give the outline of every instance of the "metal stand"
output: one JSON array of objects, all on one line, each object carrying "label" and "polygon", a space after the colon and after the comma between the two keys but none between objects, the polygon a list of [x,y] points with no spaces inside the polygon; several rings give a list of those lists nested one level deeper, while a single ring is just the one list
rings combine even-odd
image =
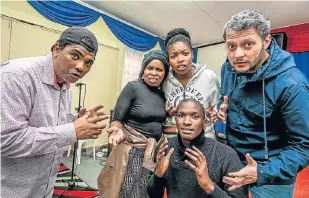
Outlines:
[{"label": "metal stand", "polygon": [[[75,167],[76,155],[76,151],[79,145],[78,144],[78,140],[77,140],[74,145],[73,155],[72,168],[72,172],[70,180],[66,181],[64,180],[62,181],[68,184],[68,185],[67,189],[64,190],[58,197],[58,198],[62,197],[65,192],[69,190],[99,190],[89,187],[80,187],[75,184],[74,174],[75,172]],[[83,84],[85,87],[86,85],[82,83],[77,83],[75,86],[79,87],[79,100],[78,105],[75,109],[79,114],[81,107],[81,93]]]}]

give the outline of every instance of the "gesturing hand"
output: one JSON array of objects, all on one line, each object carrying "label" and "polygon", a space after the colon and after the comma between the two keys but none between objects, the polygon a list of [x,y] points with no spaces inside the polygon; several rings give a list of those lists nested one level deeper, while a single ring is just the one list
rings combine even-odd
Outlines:
[{"label": "gesturing hand", "polygon": [[170,158],[174,151],[174,148],[171,148],[167,155],[165,155],[165,151],[168,147],[168,140],[165,138],[164,142],[162,144],[159,148],[159,150],[157,156],[157,163],[155,171],[155,173],[158,177],[162,177],[167,170],[169,165]]},{"label": "gesturing hand", "polygon": [[78,113],[78,118],[80,118],[85,115],[87,111],[85,107],[82,107]]},{"label": "gesturing hand", "polygon": [[169,116],[175,116],[176,112],[176,107],[170,106],[166,106],[165,109]]},{"label": "gesturing hand", "polygon": [[84,109],[84,107],[80,109],[78,117],[80,118],[81,117],[85,115],[86,113],[89,113],[89,117],[87,118],[94,118],[94,117],[106,115],[105,113],[101,111],[101,112],[98,111],[104,107],[104,105],[98,105],[94,107],[88,112],[87,111],[85,107]]},{"label": "gesturing hand", "polygon": [[221,121],[225,123],[226,121],[227,116],[228,102],[228,96],[224,96],[224,100],[222,104],[220,106],[218,114],[218,118],[222,120]]},{"label": "gesturing hand", "polygon": [[111,127],[106,131],[110,134],[109,135],[108,141],[109,139],[109,144],[113,144],[113,146],[116,146],[122,142],[126,139],[126,135],[124,134],[123,130],[117,127],[117,126],[113,126]]},{"label": "gesturing hand", "polygon": [[193,149],[187,148],[185,152],[185,154],[195,163],[193,164],[187,160],[185,160],[185,164],[191,168],[195,173],[199,184],[207,193],[209,193],[213,192],[214,188],[214,185],[209,176],[208,172],[208,168],[206,158],[202,152],[200,150],[193,146]]},{"label": "gesturing hand", "polygon": [[249,153],[247,153],[246,156],[247,164],[248,162],[247,166],[240,170],[241,171],[229,173],[228,176],[223,177],[223,182],[227,184],[232,185],[228,190],[231,191],[236,189],[244,185],[250,184],[256,182],[257,180],[257,164],[255,160],[251,157]]},{"label": "gesturing hand", "polygon": [[210,106],[206,111],[206,116],[210,119],[213,124],[216,124],[218,120],[218,113],[216,109],[216,105],[214,104]]},{"label": "gesturing hand", "polygon": [[104,124],[98,122],[105,120],[109,118],[110,117],[106,115],[96,116],[92,118],[90,118],[90,112],[87,112],[85,115],[80,118],[77,119],[74,123],[77,139],[96,139],[102,133],[102,129],[103,129],[107,126]]}]

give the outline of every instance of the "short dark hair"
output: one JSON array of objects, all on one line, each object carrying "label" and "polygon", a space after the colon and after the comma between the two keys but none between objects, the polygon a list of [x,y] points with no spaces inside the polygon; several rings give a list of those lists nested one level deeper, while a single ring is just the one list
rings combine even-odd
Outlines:
[{"label": "short dark hair", "polygon": [[202,104],[198,101],[192,98],[188,98],[183,100],[178,104],[177,109],[177,113],[179,109],[179,107],[182,103],[183,104],[191,102],[195,104],[200,108],[202,112],[203,118],[204,119],[206,118],[205,115],[206,117],[205,113],[206,113],[204,108]]},{"label": "short dark hair", "polygon": [[186,44],[190,47],[191,51],[194,49],[192,47],[190,33],[183,28],[176,28],[168,32],[168,33],[166,37],[165,42],[166,52],[168,52],[169,47],[174,44],[178,42],[182,42]]}]

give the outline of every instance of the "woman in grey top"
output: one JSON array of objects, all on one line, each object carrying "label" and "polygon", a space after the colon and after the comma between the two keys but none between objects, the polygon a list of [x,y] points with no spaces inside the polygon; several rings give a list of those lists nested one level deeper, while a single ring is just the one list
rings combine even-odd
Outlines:
[{"label": "woman in grey top", "polygon": [[[164,132],[167,134],[172,134],[177,132],[175,125],[174,113],[177,106],[182,100],[190,98],[194,99],[200,102],[206,110],[212,105],[217,104],[219,96],[219,82],[215,73],[211,70],[206,68],[206,65],[193,64],[192,60],[194,58],[190,35],[184,28],[177,28],[172,30],[168,33],[165,41],[165,45],[168,56],[171,69],[165,82],[163,88],[166,98],[166,109],[169,113],[169,117],[166,122]],[[205,131],[205,136],[214,138],[214,131],[212,123],[208,121]]]}]

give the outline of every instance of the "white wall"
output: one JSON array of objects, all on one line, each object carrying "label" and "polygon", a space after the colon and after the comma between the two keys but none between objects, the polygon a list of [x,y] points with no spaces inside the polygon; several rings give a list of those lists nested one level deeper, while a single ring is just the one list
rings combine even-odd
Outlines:
[{"label": "white wall", "polygon": [[219,81],[221,81],[220,72],[221,72],[221,68],[223,64],[226,59],[226,56],[225,43],[221,43],[223,44],[219,44],[201,48],[198,49],[197,62],[199,63],[206,64],[208,68],[214,71],[218,77]]}]

